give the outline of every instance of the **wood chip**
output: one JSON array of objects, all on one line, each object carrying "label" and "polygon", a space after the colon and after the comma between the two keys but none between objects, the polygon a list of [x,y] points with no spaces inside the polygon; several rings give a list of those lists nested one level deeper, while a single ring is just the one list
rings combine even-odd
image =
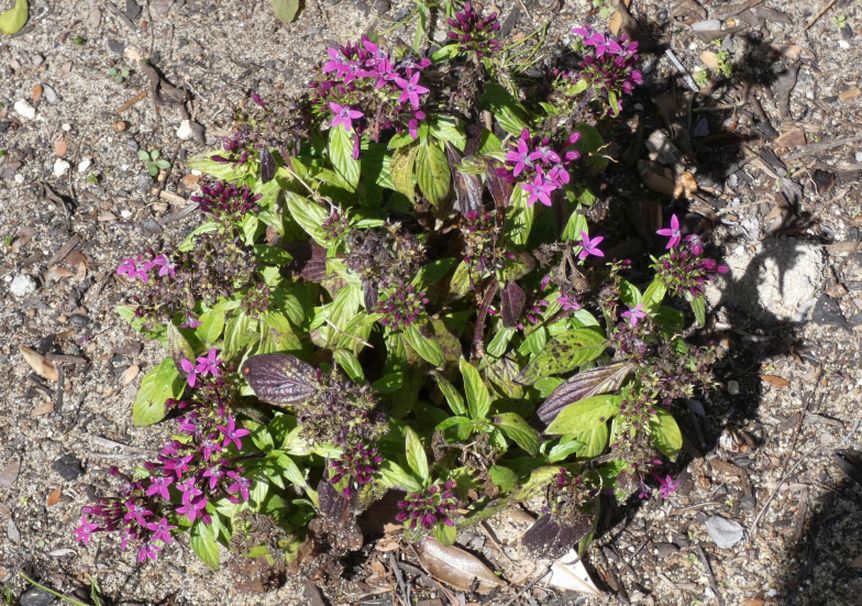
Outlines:
[{"label": "wood chip", "polygon": [[140,371],[140,367],[137,365],[132,365],[127,368],[123,373],[122,378],[122,382],[123,386],[129,385],[138,375]]},{"label": "wood chip", "polygon": [[25,345],[19,345],[19,350],[27,363],[38,375],[45,379],[56,382],[58,377],[58,372],[55,364],[39,353],[35,350]]},{"label": "wood chip", "polygon": [[61,158],[65,156],[68,150],[68,146],[64,134],[61,134],[55,139],[53,149],[56,156]]},{"label": "wood chip", "polygon": [[854,87],[840,92],[838,96],[841,101],[848,101],[860,96],[862,92],[859,87]]},{"label": "wood chip", "polygon": [[775,146],[779,148],[790,148],[805,145],[807,141],[805,132],[802,128],[792,127],[790,129],[780,134],[775,140]]},{"label": "wood chip", "polygon": [[785,378],[777,375],[768,374],[759,375],[762,380],[771,385],[778,388],[784,388],[789,386],[790,382]]},{"label": "wood chip", "polygon": [[62,494],[62,493],[59,487],[54,487],[49,493],[47,497],[46,502],[47,506],[52,506],[58,503]]},{"label": "wood chip", "polygon": [[710,69],[714,71],[718,71],[719,67],[719,62],[717,53],[710,51],[703,51],[700,55],[701,62]]},{"label": "wood chip", "polygon": [[31,98],[34,103],[39,101],[43,95],[44,89],[41,84],[36,84],[31,90]]}]

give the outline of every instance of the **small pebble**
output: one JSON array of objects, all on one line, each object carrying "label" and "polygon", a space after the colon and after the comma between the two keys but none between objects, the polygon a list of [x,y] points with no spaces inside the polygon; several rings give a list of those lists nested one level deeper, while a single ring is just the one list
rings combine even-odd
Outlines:
[{"label": "small pebble", "polygon": [[25,181],[25,177],[21,174],[19,173],[14,176],[14,181],[19,185],[24,183]]},{"label": "small pebble", "polygon": [[88,158],[84,158],[78,165],[77,169],[79,173],[84,173],[89,169],[93,162]]},{"label": "small pebble", "polygon": [[21,595],[19,599],[20,606],[50,606],[54,604],[54,597],[49,594],[44,592],[36,587],[32,587]]},{"label": "small pebble", "polygon": [[35,292],[37,285],[35,280],[30,276],[25,274],[23,275],[19,275],[14,278],[9,288],[11,294],[18,298],[23,298]]},{"label": "small pebble", "polygon": [[36,115],[36,111],[34,107],[30,105],[27,101],[22,99],[15,102],[13,106],[14,111],[20,115],[23,118],[27,120],[31,120],[35,119]]},{"label": "small pebble", "polygon": [[55,90],[50,86],[46,84],[43,84],[43,94],[46,101],[50,104],[55,104],[58,100],[58,96]]},{"label": "small pebble", "polygon": [[110,51],[119,55],[122,55],[125,49],[125,44],[124,42],[112,39],[107,39],[107,45]]},{"label": "small pebble", "polygon": [[69,162],[60,158],[57,158],[54,163],[53,169],[53,173],[55,177],[61,177],[67,173],[71,166]]},{"label": "small pebble", "polygon": [[125,219],[129,219],[131,218],[133,214],[130,210],[126,209],[124,209],[120,211],[120,213],[121,217]]},{"label": "small pebble", "polygon": [[176,131],[177,137],[182,140],[187,140],[191,137],[193,133],[190,120],[186,119],[181,122],[179,127]]},{"label": "small pebble", "polygon": [[65,480],[70,481],[74,480],[83,474],[84,472],[78,459],[71,454],[65,454],[53,462],[52,469],[57,473]]},{"label": "small pebble", "polygon": [[862,151],[857,151],[854,156],[856,161],[858,162],[862,162]]},{"label": "small pebble", "polygon": [[838,41],[838,45],[841,49],[845,49],[845,50],[850,48],[850,43],[843,39]]},{"label": "small pebble", "polygon": [[738,381],[734,380],[730,380],[727,384],[727,390],[730,395],[738,395],[740,392],[740,386]]},{"label": "small pebble", "polygon": [[738,522],[719,516],[712,516],[704,522],[708,533],[718,548],[725,549],[730,548],[741,540],[744,535],[744,529]]}]

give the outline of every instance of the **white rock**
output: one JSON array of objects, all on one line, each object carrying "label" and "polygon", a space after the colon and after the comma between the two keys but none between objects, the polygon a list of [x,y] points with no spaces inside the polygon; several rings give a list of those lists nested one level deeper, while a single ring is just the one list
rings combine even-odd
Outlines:
[{"label": "white rock", "polygon": [[54,163],[53,169],[53,173],[55,177],[61,177],[67,173],[70,167],[70,163],[60,158],[57,158]]},{"label": "white rock", "polygon": [[190,122],[190,120],[186,119],[181,122],[179,127],[176,131],[177,137],[182,140],[186,140],[190,138],[193,134]]},{"label": "white rock", "polygon": [[55,90],[50,86],[46,84],[43,84],[43,93],[46,100],[49,104],[55,104],[58,100],[58,96]]},{"label": "white rock", "polygon": [[192,169],[191,172],[192,175],[197,176],[202,176],[203,174],[203,172],[199,169]]},{"label": "white rock", "polygon": [[850,43],[845,40],[841,40],[837,43],[841,49],[849,49],[850,47]]},{"label": "white rock", "polygon": [[9,289],[12,295],[18,298],[23,298],[35,292],[37,285],[34,279],[28,275],[18,275],[13,279]]},{"label": "white rock", "polygon": [[718,548],[725,549],[729,548],[741,541],[744,535],[744,529],[738,522],[719,516],[713,516],[705,521],[705,525],[708,533]]},{"label": "white rock", "polygon": [[67,123],[64,123],[61,125],[61,129],[66,132],[69,132],[72,128],[71,124]]},{"label": "white rock", "polygon": [[740,385],[738,381],[734,380],[730,380],[727,384],[727,390],[730,395],[738,395],[740,392]]},{"label": "white rock", "polygon": [[13,106],[14,111],[20,115],[23,118],[27,120],[31,120],[35,119],[36,115],[36,111],[34,107],[30,105],[27,101],[22,99],[15,102]]},{"label": "white rock", "polygon": [[857,151],[855,154],[855,160],[858,162],[862,162],[862,151]]},{"label": "white rock", "polygon": [[93,162],[88,158],[84,158],[78,165],[77,169],[79,173],[84,173],[89,169]]},{"label": "white rock", "polygon": [[19,185],[25,183],[25,178],[23,174],[17,173],[14,177],[14,181]]},{"label": "white rock", "polygon": [[130,210],[126,209],[124,209],[120,211],[120,213],[122,218],[127,219],[131,218],[133,214]]},{"label": "white rock", "polygon": [[730,272],[707,286],[706,295],[710,308],[723,306],[740,311],[749,317],[760,320],[800,322],[804,320],[805,313],[811,309],[810,302],[818,297],[826,276],[824,254],[820,245],[788,239],[766,241],[761,249],[753,253],[742,245],[727,254],[723,262],[729,266]]}]

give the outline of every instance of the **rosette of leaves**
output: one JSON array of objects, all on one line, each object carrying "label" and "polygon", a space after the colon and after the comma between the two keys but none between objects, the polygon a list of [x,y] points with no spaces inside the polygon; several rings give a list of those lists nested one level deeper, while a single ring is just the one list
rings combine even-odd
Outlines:
[{"label": "rosette of leaves", "polygon": [[[670,298],[660,277],[626,278],[626,266],[582,253],[593,230],[586,217],[605,163],[597,122],[606,119],[603,109],[587,122],[569,123],[564,109],[495,81],[488,75],[505,70],[505,56],[481,58],[495,68],[476,71],[477,62],[458,53],[441,52],[422,76],[422,83],[457,81],[458,73],[469,73],[478,92],[473,105],[458,114],[449,113],[446,89],[434,89],[423,103],[425,117],[414,133],[367,128],[361,135],[317,112],[297,153],[271,147],[233,162],[220,151],[197,159],[193,165],[211,177],[249,188],[260,197],[249,213],[203,222],[181,247],[193,255],[197,238],[206,233],[226,233],[254,254],[257,282],[215,302],[190,301],[188,313],[199,320],[197,327],[184,326],[185,314],[159,326],[125,311],[136,327],[169,345],[174,355],[145,378],[136,403],[136,418],[152,423],[162,419],[165,399],[179,397],[185,387],[174,361],[217,348],[244,386],[235,407],[251,435],[242,453],[255,482],[248,508],[273,516],[298,539],[336,550],[357,548],[355,517],[389,492],[436,495],[434,486],[452,486],[453,517],[430,519],[408,535],[414,541],[429,533],[450,544],[461,526],[475,523],[508,505],[542,496],[560,474],[612,490],[619,501],[634,493],[658,458],[675,459],[683,439],[672,413],[674,403],[709,384],[709,367],[700,362],[707,354],[684,339],[689,304],[698,322],[704,322],[704,300]],[[579,132],[577,159],[564,186],[554,191],[551,206],[531,201],[524,183],[505,176],[506,153],[525,130],[539,137]],[[332,484],[332,464],[358,442],[380,454],[380,465],[365,464],[372,481],[353,482],[341,472]],[[211,563],[213,549],[229,543],[233,507],[211,508],[217,527],[191,543]],[[571,514],[578,529],[591,529],[605,498],[590,488],[590,504]],[[264,287],[269,295],[252,310],[243,302]],[[325,424],[353,428],[344,432],[318,430]],[[591,533],[577,531],[566,534],[576,541]],[[634,323],[621,315],[637,309]],[[334,528],[348,528],[340,540]]]}]

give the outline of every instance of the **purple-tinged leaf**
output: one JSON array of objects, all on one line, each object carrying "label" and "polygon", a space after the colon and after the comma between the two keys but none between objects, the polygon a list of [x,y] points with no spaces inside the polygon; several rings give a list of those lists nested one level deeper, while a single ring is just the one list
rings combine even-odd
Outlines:
[{"label": "purple-tinged leaf", "polygon": [[570,404],[591,396],[611,392],[619,389],[635,366],[634,364],[621,362],[605,366],[591,369],[578,373],[556,388],[553,392],[537,410],[536,413],[540,420],[547,425],[555,419],[561,410]]},{"label": "purple-tinged leaf", "polygon": [[294,259],[287,267],[293,274],[309,282],[316,283],[320,283],[326,276],[326,249],[315,242],[310,240],[293,243],[287,246],[287,250]]},{"label": "purple-tinged leaf", "polygon": [[370,311],[376,308],[378,301],[378,292],[372,280],[368,279],[364,279],[362,282],[363,299],[366,309]]},{"label": "purple-tinged leaf", "polygon": [[320,515],[331,520],[336,520],[342,524],[347,522],[351,516],[353,508],[353,495],[347,496],[341,491],[337,490],[330,481],[323,479],[318,483],[318,499]]},{"label": "purple-tinged leaf", "polygon": [[573,520],[559,521],[549,514],[543,514],[524,534],[521,540],[523,545],[529,552],[550,558],[557,558],[568,551],[583,537],[591,531],[592,521],[590,517],[584,514],[579,514]]},{"label": "purple-tinged leaf", "polygon": [[262,182],[266,183],[270,181],[275,177],[276,169],[276,163],[274,158],[270,151],[267,148],[263,148],[260,153],[260,177]]},{"label": "purple-tinged leaf", "polygon": [[305,401],[314,394],[319,385],[317,371],[309,364],[289,354],[272,353],[254,356],[247,359],[242,368],[242,373],[257,396],[263,400],[276,405],[294,404]]},{"label": "purple-tinged leaf", "polygon": [[453,177],[457,206],[461,214],[466,216],[468,212],[480,213],[482,207],[482,185],[481,181],[477,175],[469,174],[462,172],[458,169],[462,159],[461,155],[452,145],[447,143],[446,148],[447,157]]},{"label": "purple-tinged leaf", "polygon": [[496,167],[489,160],[486,172],[486,179],[489,190],[495,203],[495,207],[499,209],[505,209],[508,205],[511,197],[513,186],[496,172]]},{"label": "purple-tinged leaf", "polygon": [[501,294],[501,310],[503,322],[505,326],[512,327],[516,326],[523,312],[524,306],[526,302],[526,295],[522,288],[515,282],[511,282],[506,285]]}]

